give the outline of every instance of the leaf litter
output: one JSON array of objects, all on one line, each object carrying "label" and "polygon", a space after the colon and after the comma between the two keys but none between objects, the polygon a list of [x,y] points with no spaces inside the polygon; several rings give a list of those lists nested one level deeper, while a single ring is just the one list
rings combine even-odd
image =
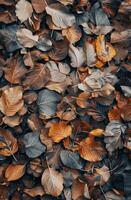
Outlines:
[{"label": "leaf litter", "polygon": [[0,98],[0,199],[21,200],[51,200],[55,199],[62,200],[107,200],[111,199],[118,200],[131,200],[131,177],[130,173],[131,169],[131,68],[131,46],[130,0],[109,0],[82,0],[78,1],[74,0],[15,0],[0,0],[0,7]]}]

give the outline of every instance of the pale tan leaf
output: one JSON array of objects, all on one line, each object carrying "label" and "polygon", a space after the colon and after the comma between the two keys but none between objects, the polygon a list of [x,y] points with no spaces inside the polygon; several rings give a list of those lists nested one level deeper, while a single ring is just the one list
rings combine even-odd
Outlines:
[{"label": "pale tan leaf", "polygon": [[49,194],[53,196],[57,197],[62,193],[63,187],[63,181],[64,183],[63,175],[55,170],[56,169],[50,168],[49,168],[45,170],[42,176],[41,181],[42,186],[43,186],[46,193],[47,194]]},{"label": "pale tan leaf", "polygon": [[33,35],[31,31],[25,28],[20,28],[22,29],[18,29],[17,33],[16,33],[18,40],[22,46],[23,45],[25,47],[32,48],[34,45],[35,47],[35,45],[38,41],[39,37],[37,35]]},{"label": "pale tan leaf", "polygon": [[34,187],[30,189],[26,188],[24,189],[24,193],[25,193],[32,197],[41,196],[43,196],[45,193],[42,187],[41,186],[37,186],[35,187]]},{"label": "pale tan leaf", "polygon": [[25,0],[19,0],[17,4],[16,5],[16,12],[15,10],[16,14],[16,15],[21,22],[23,22],[30,18],[32,15],[33,9],[31,3]]}]

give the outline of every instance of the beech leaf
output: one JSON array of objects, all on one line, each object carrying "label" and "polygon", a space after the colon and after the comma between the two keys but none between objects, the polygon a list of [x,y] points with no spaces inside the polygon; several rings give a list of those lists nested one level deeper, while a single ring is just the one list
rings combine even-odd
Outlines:
[{"label": "beech leaf", "polygon": [[16,15],[18,18],[22,23],[28,19],[32,16],[33,9],[31,3],[25,0],[19,0],[17,4],[16,5],[16,12],[15,10],[16,14]]},{"label": "beech leaf", "polygon": [[10,164],[7,168],[5,172],[5,177],[7,181],[14,181],[19,179],[24,175],[25,171],[25,165],[23,165],[17,164],[19,165],[15,164]]},{"label": "beech leaf", "polygon": [[40,142],[39,135],[37,132],[33,132],[29,133],[25,135],[24,136],[23,140],[25,147],[26,153],[29,158],[34,158],[39,156],[44,152],[45,152],[46,147]]},{"label": "beech leaf", "polygon": [[53,196],[57,197],[62,193],[63,187],[63,181],[64,183],[63,175],[55,170],[56,169],[50,168],[49,168],[45,170],[42,176],[41,181],[42,186],[43,186],[46,193],[47,194],[49,194]]}]

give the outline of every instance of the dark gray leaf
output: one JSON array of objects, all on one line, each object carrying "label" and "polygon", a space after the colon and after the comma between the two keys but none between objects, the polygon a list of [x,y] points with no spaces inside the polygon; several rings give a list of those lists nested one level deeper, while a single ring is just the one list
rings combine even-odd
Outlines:
[{"label": "dark gray leaf", "polygon": [[76,169],[82,169],[83,167],[83,163],[78,153],[70,152],[72,151],[62,150],[60,154],[60,157],[63,164],[68,167]]},{"label": "dark gray leaf", "polygon": [[42,118],[46,118],[47,119],[51,117],[55,114],[56,110],[57,103],[61,100],[59,99],[61,99],[59,94],[53,91],[47,90],[49,89],[45,89],[41,91],[40,91],[38,95],[37,106],[38,104],[40,114]]},{"label": "dark gray leaf", "polygon": [[1,29],[0,32],[0,39],[1,37],[0,43],[5,49],[7,52],[13,52],[23,47],[19,44],[19,43],[16,37],[16,34],[18,27],[17,25],[10,25],[12,26],[8,26],[4,29]]},{"label": "dark gray leaf", "polygon": [[42,51],[47,51],[51,49],[52,47],[52,43],[50,39],[49,41],[49,39],[45,37],[40,39],[39,40],[36,45],[36,48]]},{"label": "dark gray leaf", "polygon": [[45,152],[46,147],[40,142],[39,138],[39,134],[36,132],[32,132],[27,134],[24,136],[24,137],[23,141],[25,146],[25,150],[28,157],[33,158],[35,158],[39,156],[44,152]]},{"label": "dark gray leaf", "polygon": [[100,6],[100,3],[98,2],[96,2],[91,9],[89,16],[90,19],[94,24],[99,25],[107,25],[105,26],[110,25],[110,22],[107,15],[106,14]]}]

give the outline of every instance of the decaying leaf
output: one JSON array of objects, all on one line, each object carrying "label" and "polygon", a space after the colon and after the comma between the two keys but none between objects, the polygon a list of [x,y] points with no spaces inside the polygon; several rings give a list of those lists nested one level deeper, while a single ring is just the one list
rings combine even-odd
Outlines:
[{"label": "decaying leaf", "polygon": [[12,87],[4,90],[0,99],[0,108],[1,112],[5,114],[7,116],[11,116],[15,115],[18,111],[20,111],[24,104],[24,102],[22,98],[22,88],[19,86],[15,86],[17,87]]},{"label": "decaying leaf", "polygon": [[40,114],[42,118],[49,118],[55,114],[56,110],[57,103],[59,102],[61,98],[59,94],[53,91],[52,91],[45,89],[41,91],[38,96],[37,105],[38,105]]},{"label": "decaying leaf", "polygon": [[78,42],[80,39],[82,35],[81,30],[79,27],[80,26],[74,25],[66,29],[63,29],[62,31],[62,35],[66,36],[68,40],[72,43]]},{"label": "decaying leaf", "polygon": [[10,156],[17,152],[18,151],[18,147],[17,140],[9,130],[6,130],[1,128],[0,131],[0,155],[6,156]]},{"label": "decaying leaf", "polygon": [[33,10],[31,3],[26,0],[19,0],[17,4],[16,5],[16,12],[15,10],[16,14],[16,15],[21,22],[23,22],[30,18],[32,14]]},{"label": "decaying leaf", "polygon": [[102,160],[106,153],[106,152],[103,146],[102,147],[102,143],[100,142],[95,141],[94,138],[90,137],[87,138],[80,142],[79,151],[82,158],[91,162],[96,162]]},{"label": "decaying leaf", "polygon": [[20,28],[22,29],[18,29],[17,33],[16,33],[19,43],[24,47],[33,48],[31,47],[35,46],[38,41],[38,36],[37,35],[33,35],[31,31],[25,28]]},{"label": "decaying leaf", "polygon": [[99,35],[96,40],[96,52],[99,59],[103,62],[107,62],[111,60],[112,60],[112,58],[116,55],[116,51],[115,50],[112,46],[112,45],[106,42],[105,43],[104,35]]},{"label": "decaying leaf", "polygon": [[45,193],[42,187],[41,186],[38,186],[34,187],[30,189],[26,188],[24,189],[24,193],[25,193],[32,197],[43,196]]},{"label": "decaying leaf", "polygon": [[81,169],[83,168],[83,164],[82,160],[79,155],[78,153],[70,152],[72,151],[63,150],[62,152],[61,150],[60,156],[62,163],[66,166],[70,168],[77,169]]},{"label": "decaying leaf", "polygon": [[26,153],[28,157],[33,158],[40,156],[44,151],[45,153],[45,149],[46,149],[44,145],[40,142],[39,138],[39,134],[36,132],[32,132],[30,133],[29,133],[25,135],[24,136],[23,140],[25,147]]},{"label": "decaying leaf", "polygon": [[125,132],[126,128],[127,127],[120,122],[121,121],[114,120],[110,122],[106,127],[106,129],[104,133],[105,137],[104,142],[105,140],[106,145],[106,149],[107,149],[109,153],[112,153],[115,149],[120,148],[124,147],[123,146],[122,137]]},{"label": "decaying leaf", "polygon": [[6,81],[7,79],[10,83],[15,84],[19,83],[21,82],[21,78],[24,76],[27,71],[25,67],[21,58],[12,58],[7,60],[6,68],[4,70]]},{"label": "decaying leaf", "polygon": [[23,81],[23,84],[26,89],[31,88],[35,90],[42,89],[40,88],[44,87],[49,80],[50,76],[48,69],[46,69],[46,67],[42,64],[39,64],[35,65],[33,69],[28,73],[27,72],[26,76]]},{"label": "decaying leaf", "polygon": [[75,22],[75,16],[71,13],[69,11],[67,7],[62,4],[58,3],[54,3],[46,7],[46,10],[47,14],[51,15],[53,23],[57,26],[61,28],[66,28],[73,25]]},{"label": "decaying leaf", "polygon": [[19,179],[24,175],[25,171],[25,165],[23,165],[17,164],[19,165],[15,164],[10,164],[7,168],[5,172],[5,177],[7,181],[15,181]]},{"label": "decaying leaf", "polygon": [[45,170],[43,174],[41,179],[41,183],[46,193],[51,195],[57,197],[62,193],[63,188],[63,184],[64,180],[62,174],[57,171],[56,170],[52,168],[49,168]]},{"label": "decaying leaf", "polygon": [[59,122],[57,124],[57,122],[52,124],[48,134],[49,136],[50,137],[51,137],[54,142],[58,143],[63,139],[71,135],[72,131],[72,129],[70,125],[68,125],[63,121]]}]

